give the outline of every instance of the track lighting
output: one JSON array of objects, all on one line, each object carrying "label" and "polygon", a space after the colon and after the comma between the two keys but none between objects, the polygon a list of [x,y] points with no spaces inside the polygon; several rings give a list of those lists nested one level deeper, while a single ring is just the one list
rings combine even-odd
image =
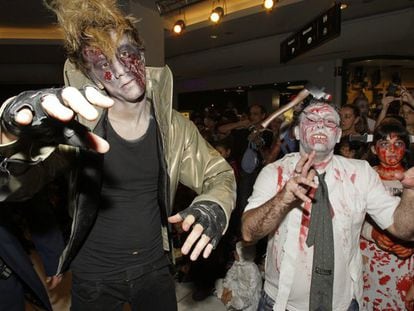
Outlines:
[{"label": "track lighting", "polygon": [[264,0],[263,5],[266,10],[270,10],[274,7],[275,1],[271,0]]},{"label": "track lighting", "polygon": [[181,33],[185,28],[185,24],[183,20],[179,20],[174,24],[173,28],[173,32],[177,34],[181,34]]},{"label": "track lighting", "polygon": [[215,23],[218,23],[224,15],[224,10],[223,8],[219,6],[212,10],[211,14],[210,15],[210,20]]},{"label": "track lighting", "polygon": [[349,6],[349,5],[345,3],[341,3],[340,8],[342,10],[344,10],[348,8]]}]

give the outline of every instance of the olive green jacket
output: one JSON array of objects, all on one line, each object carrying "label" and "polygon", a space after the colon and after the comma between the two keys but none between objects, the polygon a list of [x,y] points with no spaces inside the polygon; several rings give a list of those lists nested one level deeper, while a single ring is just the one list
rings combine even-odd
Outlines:
[{"label": "olive green jacket", "polygon": [[[228,223],[235,201],[236,186],[233,171],[226,161],[202,137],[193,123],[172,108],[172,74],[168,67],[162,68],[147,68],[147,98],[152,102],[159,135],[158,144],[161,157],[160,161],[159,196],[163,228],[164,246],[165,250],[171,250],[169,241],[167,217],[171,215],[176,190],[179,182],[198,193],[193,202],[207,200],[215,202],[221,206],[226,214]],[[76,255],[94,222],[98,208],[101,180],[100,162],[101,156],[91,152],[86,152],[66,145],[39,147],[34,143],[21,142],[18,140],[10,144],[0,145],[0,153],[6,160],[0,163],[0,201],[11,200],[23,200],[29,198],[46,183],[52,180],[59,173],[72,167],[69,194],[73,219],[71,236],[67,246],[62,255],[57,273],[67,270],[70,263]],[[65,84],[79,88],[92,83],[68,62],[65,65]],[[105,110],[100,110],[100,116],[96,122],[79,121],[94,131],[104,114]],[[5,161],[4,170],[7,171],[8,163],[23,166],[27,169],[14,169],[7,173],[1,174]],[[105,134],[97,132],[98,136]]]}]

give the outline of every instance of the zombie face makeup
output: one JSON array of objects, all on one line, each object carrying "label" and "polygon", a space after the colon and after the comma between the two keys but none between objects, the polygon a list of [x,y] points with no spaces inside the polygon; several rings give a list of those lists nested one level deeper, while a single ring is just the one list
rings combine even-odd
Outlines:
[{"label": "zombie face makeup", "polygon": [[128,102],[134,102],[139,101],[141,97],[145,94],[146,81],[145,72],[145,61],[143,53],[125,34],[118,42],[114,33],[112,33],[113,44],[117,44],[116,52],[114,56],[109,59],[99,48],[89,47],[84,48],[82,52],[84,59],[89,66],[90,75],[95,82],[101,84],[111,96]]},{"label": "zombie face makeup", "polygon": [[325,103],[316,103],[318,104],[311,105],[306,108],[301,115],[297,136],[300,141],[300,147],[304,152],[309,153],[313,150],[315,150],[318,156],[326,156],[333,153],[334,147],[341,135],[341,130],[339,126],[340,119],[333,107]]},{"label": "zombie face makeup", "polygon": [[391,133],[385,140],[380,140],[376,142],[375,147],[375,152],[379,159],[382,166],[389,167],[394,167],[400,165],[400,164],[404,157],[406,149],[406,146],[403,140],[400,139],[395,133]]}]

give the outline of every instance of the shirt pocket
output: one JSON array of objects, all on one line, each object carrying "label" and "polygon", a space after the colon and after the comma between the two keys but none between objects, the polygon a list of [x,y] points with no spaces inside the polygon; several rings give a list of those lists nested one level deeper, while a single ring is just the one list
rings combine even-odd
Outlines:
[{"label": "shirt pocket", "polygon": [[357,245],[359,238],[361,228],[365,215],[364,199],[358,192],[351,188],[351,191],[342,191],[338,196],[334,208],[334,234],[337,235],[335,239],[339,245],[340,248],[346,258],[350,258],[353,253],[352,249]]}]

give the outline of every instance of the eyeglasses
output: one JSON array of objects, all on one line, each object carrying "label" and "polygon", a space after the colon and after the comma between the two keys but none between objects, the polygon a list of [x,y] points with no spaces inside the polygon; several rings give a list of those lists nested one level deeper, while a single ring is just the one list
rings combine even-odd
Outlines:
[{"label": "eyeglasses", "polygon": [[303,113],[305,116],[308,122],[312,125],[316,125],[320,123],[321,122],[323,122],[324,126],[328,127],[329,128],[335,128],[339,126],[339,124],[335,121],[337,120],[321,118],[320,116],[310,112],[303,111]]}]

